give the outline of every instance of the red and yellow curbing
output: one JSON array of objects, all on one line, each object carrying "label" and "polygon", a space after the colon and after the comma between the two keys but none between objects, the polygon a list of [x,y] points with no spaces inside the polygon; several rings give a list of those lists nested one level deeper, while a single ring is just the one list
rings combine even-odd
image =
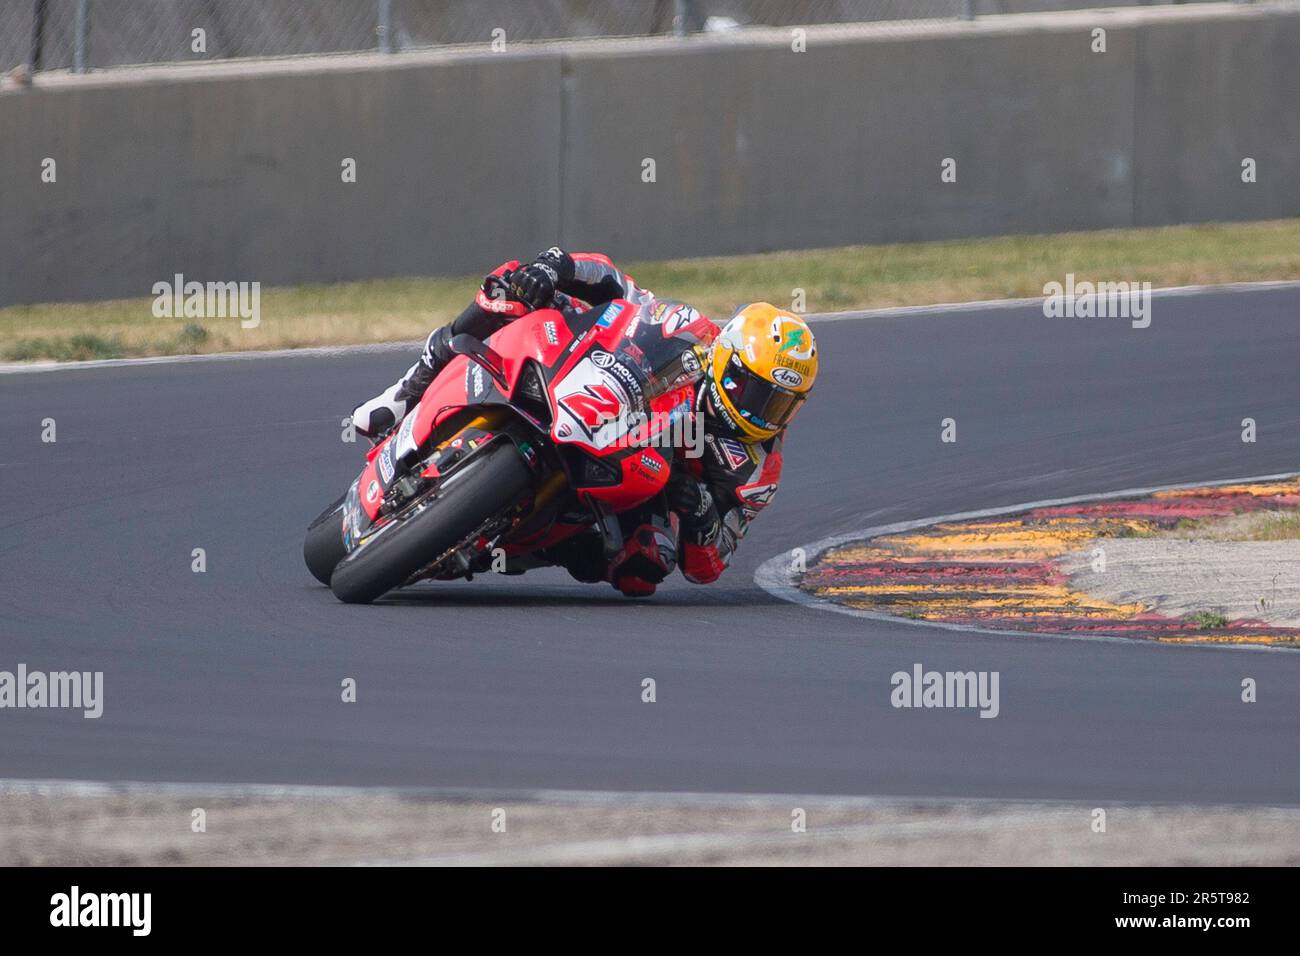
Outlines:
[{"label": "red and yellow curbing", "polygon": [[803,575],[799,586],[805,591],[847,607],[925,621],[1031,633],[1118,635],[1177,644],[1244,644],[1300,647],[1300,628],[1281,627],[1250,619],[1234,620],[1221,627],[1198,627],[1194,621],[1162,615],[1141,604],[1116,604],[1071,588],[1057,560],[1094,540],[1150,534],[1175,527],[1180,521],[1231,516],[1252,511],[1300,508],[1300,478],[1287,481],[1168,490],[1138,498],[1036,508],[1013,515],[939,523],[914,531],[881,535],[829,550]]}]

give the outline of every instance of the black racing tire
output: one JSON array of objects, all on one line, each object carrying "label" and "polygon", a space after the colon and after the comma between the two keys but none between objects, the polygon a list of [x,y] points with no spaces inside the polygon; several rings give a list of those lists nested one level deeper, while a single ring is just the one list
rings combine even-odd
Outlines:
[{"label": "black racing tire", "polygon": [[438,555],[459,543],[487,520],[503,512],[520,500],[530,486],[530,471],[513,443],[503,442],[477,453],[448,477],[431,502],[416,513],[379,534],[361,548],[352,552],[334,568],[329,585],[337,598],[345,603],[369,603],[400,585]]},{"label": "black racing tire", "polygon": [[320,583],[328,586],[334,568],[347,554],[342,531],[342,510],[347,494],[338,499],[317,517],[308,528],[303,547],[303,556],[308,569]]}]

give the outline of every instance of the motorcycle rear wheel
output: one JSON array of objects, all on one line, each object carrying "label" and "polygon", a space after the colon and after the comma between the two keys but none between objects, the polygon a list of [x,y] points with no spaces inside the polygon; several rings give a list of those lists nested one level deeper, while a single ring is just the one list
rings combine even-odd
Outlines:
[{"label": "motorcycle rear wheel", "polygon": [[439,555],[451,549],[493,517],[509,509],[525,494],[530,484],[530,471],[514,445],[506,441],[483,450],[446,478],[430,502],[348,555],[333,570],[329,584],[336,597],[345,603],[369,603],[402,584]]},{"label": "motorcycle rear wheel", "polygon": [[346,495],[339,498],[317,517],[308,528],[303,547],[304,560],[310,572],[320,583],[328,586],[333,569],[347,554],[342,532],[342,510]]}]

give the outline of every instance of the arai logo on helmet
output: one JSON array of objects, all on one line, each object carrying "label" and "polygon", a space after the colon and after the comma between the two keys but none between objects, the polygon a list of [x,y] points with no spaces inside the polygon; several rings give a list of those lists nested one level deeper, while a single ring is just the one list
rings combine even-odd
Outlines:
[{"label": "arai logo on helmet", "polygon": [[802,384],[803,380],[803,376],[795,370],[784,367],[778,367],[772,370],[772,377],[778,384],[791,389],[796,388]]}]

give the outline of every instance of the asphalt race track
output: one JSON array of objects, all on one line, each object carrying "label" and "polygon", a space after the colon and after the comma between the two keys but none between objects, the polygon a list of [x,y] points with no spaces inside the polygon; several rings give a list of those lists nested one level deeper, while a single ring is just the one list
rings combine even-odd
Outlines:
[{"label": "asphalt race track", "polygon": [[[70,711],[8,710],[0,714],[0,778],[430,786],[453,788],[818,793],[1300,805],[1300,653],[970,634],[865,620],[779,602],[752,583],[756,566],[785,548],[870,525],[1069,495],[1300,470],[1300,288],[1157,297],[1147,330],[1120,319],[1046,319],[1035,305],[817,323],[824,375],[788,441],[783,487],[718,585],[698,588],[676,578],[650,601],[628,602],[608,587],[576,585],[561,571],[420,587],[371,607],[344,607],[310,578],[299,557],[304,526],[355,476],[363,446],[341,444],[339,419],[407,366],[411,357],[394,351],[67,370],[2,376],[4,516],[0,561],[0,668],[104,670],[105,714],[95,721]],[[1000,716],[988,721],[971,710],[896,710],[890,706],[890,674],[919,662],[927,669],[1000,671]],[[958,442],[940,442],[940,419],[956,418]],[[1243,677],[1258,681],[1258,703],[1239,701]],[[356,678],[358,702],[340,702],[340,681]],[[641,703],[642,678],[656,679],[657,703]],[[1258,422],[1258,442],[1241,442],[1242,418]],[[57,420],[57,443],[41,443],[41,421]],[[207,573],[191,572],[193,548],[206,548]]]}]

